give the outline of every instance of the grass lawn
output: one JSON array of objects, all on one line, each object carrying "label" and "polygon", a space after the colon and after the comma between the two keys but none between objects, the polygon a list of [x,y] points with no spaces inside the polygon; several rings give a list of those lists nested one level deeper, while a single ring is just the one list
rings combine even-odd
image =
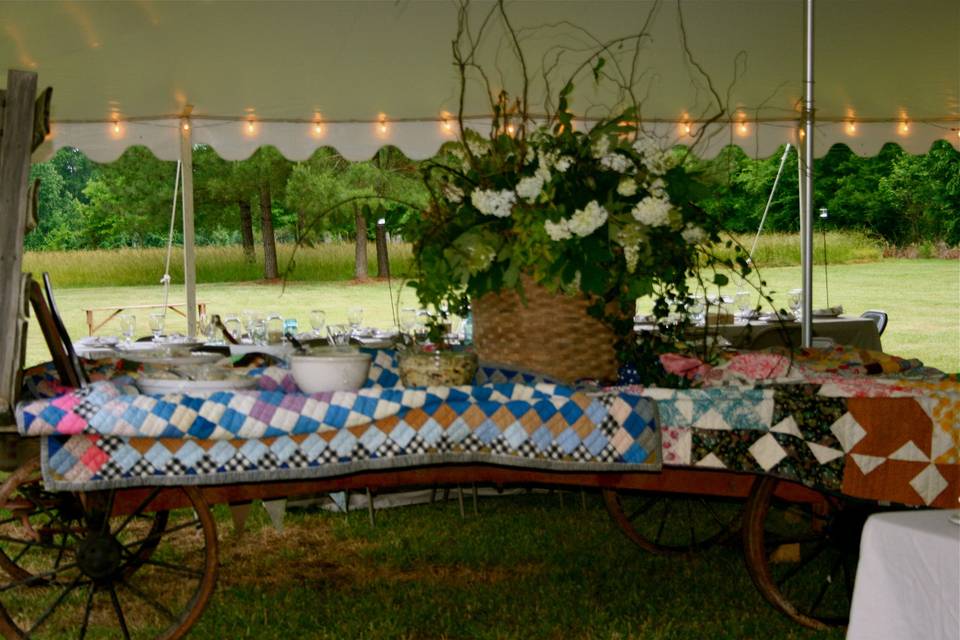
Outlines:
[{"label": "grass lawn", "polygon": [[[868,308],[886,310],[891,319],[882,340],[885,351],[899,356],[920,358],[925,364],[951,372],[960,371],[960,262],[948,260],[886,260],[877,262],[831,266],[829,273],[830,303],[843,304],[847,315],[858,315]],[[212,283],[198,285],[198,299],[208,302],[211,312],[223,315],[250,309],[296,317],[304,328],[308,327],[309,310],[318,308],[326,310],[328,323],[346,322],[347,309],[357,305],[365,307],[365,324],[383,327],[393,326],[389,287],[384,281],[356,284],[345,282],[290,282],[285,290],[280,285],[249,283]],[[87,335],[84,308],[128,304],[159,303],[162,299],[162,288],[157,286],[63,288],[57,289],[57,301],[73,339]],[[777,267],[763,270],[762,274],[779,304],[785,305],[784,292],[800,285],[801,275],[799,267]],[[38,328],[31,329],[27,363],[49,359]],[[826,305],[822,268],[814,273],[815,307]],[[401,290],[400,306],[418,306],[411,288]],[[184,332],[186,326],[180,317],[170,313],[170,328]],[[139,332],[148,334],[147,312],[138,313]],[[171,300],[183,300],[183,288],[175,286],[171,288]],[[106,335],[120,332],[115,320],[100,331]],[[396,298],[399,287],[394,281],[393,293]]]},{"label": "grass lawn", "polygon": [[[222,565],[218,589],[191,637],[216,639],[229,629],[231,638],[279,639],[284,638],[505,638],[734,639],[843,638],[843,631],[816,632],[800,627],[767,605],[751,583],[736,545],[715,548],[686,558],[669,558],[650,554],[631,544],[604,511],[599,494],[587,493],[585,511],[578,493],[567,493],[562,507],[558,495],[537,494],[481,499],[478,514],[461,519],[456,501],[378,511],[376,527],[368,525],[366,512],[287,514],[284,532],[276,532],[257,508],[258,521],[242,537],[234,537],[229,525],[221,524]],[[217,508],[220,523],[229,521],[224,507]]]}]

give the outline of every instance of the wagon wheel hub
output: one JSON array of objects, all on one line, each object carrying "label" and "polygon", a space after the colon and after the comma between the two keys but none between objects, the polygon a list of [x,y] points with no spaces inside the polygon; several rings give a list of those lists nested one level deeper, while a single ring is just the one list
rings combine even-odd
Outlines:
[{"label": "wagon wheel hub", "polygon": [[81,543],[77,551],[77,563],[81,571],[96,582],[103,582],[119,574],[123,564],[123,547],[112,535],[95,533],[85,538]]}]

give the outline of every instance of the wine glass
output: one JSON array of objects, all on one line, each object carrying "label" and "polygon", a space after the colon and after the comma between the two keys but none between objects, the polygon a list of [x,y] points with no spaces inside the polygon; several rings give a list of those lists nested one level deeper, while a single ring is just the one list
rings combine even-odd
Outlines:
[{"label": "wine glass", "polygon": [[136,317],[132,314],[124,314],[120,316],[120,322],[121,332],[124,337],[124,344],[129,346],[132,342],[136,327]]},{"label": "wine glass", "polygon": [[267,342],[270,344],[278,344],[282,342],[284,333],[284,322],[282,316],[276,313],[272,313],[266,318],[267,338]]},{"label": "wine glass", "polygon": [[333,324],[327,326],[327,330],[331,344],[338,347],[347,345],[349,344],[350,330],[350,326],[343,324]]},{"label": "wine glass", "polygon": [[800,322],[801,316],[801,306],[803,294],[803,289],[791,289],[788,293],[788,305],[796,320]]},{"label": "wine glass", "polygon": [[418,321],[418,311],[414,308],[405,308],[400,311],[399,321],[401,330],[404,334],[412,336],[414,334]]},{"label": "wine glass", "polygon": [[363,320],[363,307],[359,306],[349,308],[348,313],[348,321],[353,334],[359,333]]},{"label": "wine glass", "polygon": [[313,335],[318,338],[321,337],[324,331],[326,323],[326,313],[322,310],[317,309],[310,312],[310,323],[313,331]]},{"label": "wine glass", "polygon": [[223,323],[224,327],[233,338],[235,340],[239,342],[242,334],[242,327],[240,319],[234,314],[229,314],[224,317]]},{"label": "wine glass", "polygon": [[690,298],[687,309],[690,314],[692,319],[696,325],[703,325],[705,318],[705,300],[703,294],[696,294]]},{"label": "wine glass", "polygon": [[740,318],[747,318],[751,309],[752,296],[749,291],[743,290],[738,290],[734,296],[734,300],[739,312]]},{"label": "wine glass", "polygon": [[251,337],[252,343],[258,345],[263,345],[267,344],[267,325],[266,320],[260,318],[255,320],[252,328]]},{"label": "wine glass", "polygon": [[[251,342],[253,342],[253,330],[256,322],[261,319],[260,314],[253,310],[248,309],[242,311],[240,317],[242,323],[242,327],[250,338]],[[236,337],[240,340],[240,335]]]},{"label": "wine glass", "polygon": [[156,313],[151,313],[149,316],[149,326],[152,333],[154,342],[159,342],[164,328],[165,314],[161,312]]}]

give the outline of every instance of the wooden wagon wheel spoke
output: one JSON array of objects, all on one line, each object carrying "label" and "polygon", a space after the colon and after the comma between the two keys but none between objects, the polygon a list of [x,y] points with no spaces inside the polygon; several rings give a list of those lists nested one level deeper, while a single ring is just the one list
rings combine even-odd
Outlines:
[{"label": "wooden wagon wheel spoke", "polygon": [[756,479],[745,509],[743,532],[744,555],[751,578],[764,598],[782,612],[800,624],[819,629],[845,624],[852,595],[860,535],[867,509],[854,503],[847,504],[830,496],[822,496],[811,490],[797,493],[796,487],[783,495],[797,495],[806,502],[788,503],[778,497],[778,486],[790,484],[771,476]]},{"label": "wooden wagon wheel spoke", "polygon": [[29,638],[52,614],[64,601],[69,594],[71,592],[81,584],[83,575],[78,575],[61,593],[57,598],[40,616],[26,633]]},{"label": "wooden wagon wheel spoke", "polygon": [[87,597],[85,602],[83,620],[79,632],[79,640],[84,640],[89,623],[91,611],[92,611],[93,599],[96,592],[96,583],[91,582],[88,589]]},{"label": "wooden wagon wheel spoke", "polygon": [[126,624],[126,620],[119,602],[114,586],[111,584],[109,588],[110,599],[114,610],[116,614],[118,623],[125,639],[126,640],[130,640],[130,634]]},{"label": "wooden wagon wheel spoke", "polygon": [[51,577],[60,573],[77,568],[77,562],[71,564],[62,566],[46,572],[35,574],[1,585],[0,586],[0,592],[4,592],[17,587],[33,584],[44,581],[45,578]]},{"label": "wooden wagon wheel spoke", "polygon": [[645,550],[666,555],[676,555],[704,549],[730,536],[739,527],[740,507],[738,502],[719,499],[713,500],[693,495],[677,494],[630,493],[608,490],[603,493],[608,513],[632,541]]},{"label": "wooden wagon wheel spoke", "polygon": [[167,607],[157,601],[146,594],[141,590],[126,582],[120,582],[119,585],[123,587],[138,598],[159,612],[171,622],[175,622],[177,619],[174,613],[170,611]]},{"label": "wooden wagon wheel spoke", "polygon": [[125,518],[116,528],[112,530],[112,534],[116,536],[124,530],[136,516],[142,513],[156,497],[163,487],[155,487],[141,503],[134,509],[132,513]]}]

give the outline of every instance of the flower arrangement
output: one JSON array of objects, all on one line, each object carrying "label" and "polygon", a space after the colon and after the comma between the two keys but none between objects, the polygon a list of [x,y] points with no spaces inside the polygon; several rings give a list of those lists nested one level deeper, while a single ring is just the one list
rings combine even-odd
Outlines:
[{"label": "flower arrangement", "polygon": [[[418,276],[413,284],[423,305],[463,313],[468,300],[491,292],[522,289],[521,274],[554,291],[591,298],[591,314],[609,324],[623,340],[618,349],[623,362],[635,360],[643,349],[630,339],[637,298],[652,296],[658,320],[686,307],[688,279],[719,262],[708,250],[711,243],[720,241],[714,221],[692,202],[699,186],[695,175],[684,168],[684,150],[665,150],[632,123],[630,111],[597,123],[587,131],[575,131],[571,113],[562,110],[552,125],[510,135],[502,120],[488,139],[466,129],[463,143],[454,146],[439,160],[426,164],[424,171],[432,196],[431,206],[422,218],[412,221],[407,233],[413,240]],[[667,335],[661,332],[656,352],[676,343],[685,323],[679,321]],[[716,273],[717,284],[724,284],[727,277]]]}]

